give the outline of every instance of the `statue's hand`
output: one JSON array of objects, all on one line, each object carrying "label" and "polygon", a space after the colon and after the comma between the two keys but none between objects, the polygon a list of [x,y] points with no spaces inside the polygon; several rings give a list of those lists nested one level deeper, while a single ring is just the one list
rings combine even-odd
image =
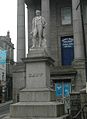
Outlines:
[{"label": "statue's hand", "polygon": [[44,24],[43,26],[43,30],[45,28]]},{"label": "statue's hand", "polygon": [[33,36],[33,32],[30,32],[30,38],[32,39]]},{"label": "statue's hand", "polygon": [[34,32],[30,32],[30,35],[34,34],[32,33]]}]

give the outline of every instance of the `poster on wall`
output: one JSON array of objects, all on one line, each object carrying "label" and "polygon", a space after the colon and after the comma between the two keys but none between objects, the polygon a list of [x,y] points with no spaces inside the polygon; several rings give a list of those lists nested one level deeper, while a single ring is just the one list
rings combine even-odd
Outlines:
[{"label": "poster on wall", "polygon": [[6,57],[7,51],[5,50],[0,50],[0,64],[6,64]]},{"label": "poster on wall", "polygon": [[66,37],[62,37],[61,40],[61,53],[62,61],[62,65],[71,65],[74,58],[74,40],[72,36],[68,36]]},{"label": "poster on wall", "polygon": [[70,48],[74,47],[74,39],[71,37],[62,37],[62,48]]},{"label": "poster on wall", "polygon": [[57,83],[55,84],[56,96],[62,96],[62,83]]}]

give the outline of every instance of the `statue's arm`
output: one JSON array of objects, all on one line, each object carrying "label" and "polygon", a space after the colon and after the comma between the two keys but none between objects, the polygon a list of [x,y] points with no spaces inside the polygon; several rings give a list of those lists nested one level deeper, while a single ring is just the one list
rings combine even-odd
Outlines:
[{"label": "statue's arm", "polygon": [[47,23],[44,17],[42,17],[43,28],[46,28],[44,27],[48,24]]},{"label": "statue's arm", "polygon": [[30,33],[32,36],[34,29],[35,25],[34,27],[35,22],[34,24],[35,20],[35,18],[33,18],[32,23],[32,28]]},{"label": "statue's arm", "polygon": [[34,30],[35,24],[35,18],[33,18],[32,23],[32,32]]}]

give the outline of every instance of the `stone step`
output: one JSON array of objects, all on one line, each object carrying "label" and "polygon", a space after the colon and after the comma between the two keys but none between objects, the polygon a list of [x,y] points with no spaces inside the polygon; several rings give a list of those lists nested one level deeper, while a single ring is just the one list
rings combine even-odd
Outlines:
[{"label": "stone step", "polygon": [[66,115],[62,115],[61,117],[52,118],[54,117],[50,118],[46,118],[38,117],[32,117],[28,118],[30,117],[17,118],[10,118],[10,116],[7,116],[2,119],[70,119],[70,117],[67,113]]},{"label": "stone step", "polygon": [[49,118],[56,117],[61,117],[59,116],[64,115],[64,105],[62,103],[54,102],[18,102],[20,103],[13,104],[11,105],[10,112],[11,117],[17,118],[30,117],[45,117],[43,118],[49,117],[47,118],[51,117]]},{"label": "stone step", "polygon": [[21,91],[20,92],[20,97],[19,98],[20,102],[43,102],[41,101],[45,102],[57,100],[55,98],[55,91],[51,89],[45,88],[41,89],[24,89]]}]

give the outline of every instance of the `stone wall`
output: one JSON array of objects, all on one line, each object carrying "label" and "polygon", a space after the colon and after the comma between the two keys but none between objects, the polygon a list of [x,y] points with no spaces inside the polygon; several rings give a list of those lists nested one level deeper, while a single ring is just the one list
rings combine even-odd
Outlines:
[{"label": "stone wall", "polygon": [[59,66],[60,64],[61,66],[61,37],[66,36],[71,36],[73,35],[73,31],[72,24],[68,25],[62,25],[61,22],[61,8],[65,7],[69,6],[67,7],[72,7],[72,5],[71,0],[63,2],[65,1],[63,0],[54,2],[54,0],[50,0],[50,46],[51,54],[55,61],[55,65]]},{"label": "stone wall", "polygon": [[23,63],[19,63],[15,65],[14,64],[13,71],[13,101],[14,103],[19,101],[19,91],[25,87],[25,65]]},{"label": "stone wall", "polygon": [[82,115],[83,117],[84,115],[85,119],[87,119],[87,94],[85,89],[84,89],[80,91],[80,97],[81,103]]},{"label": "stone wall", "polygon": [[81,107],[80,97],[80,93],[76,92],[75,93],[71,93],[70,96],[70,107],[71,113],[71,117],[73,117],[80,111]]}]

